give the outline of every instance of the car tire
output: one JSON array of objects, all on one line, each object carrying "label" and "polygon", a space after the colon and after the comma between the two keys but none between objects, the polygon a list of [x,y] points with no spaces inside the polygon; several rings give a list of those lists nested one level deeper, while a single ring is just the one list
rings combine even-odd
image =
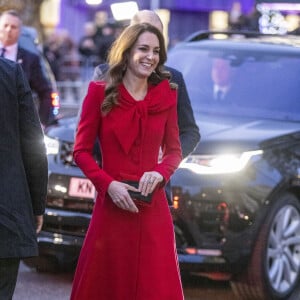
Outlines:
[{"label": "car tire", "polygon": [[287,193],[280,196],[270,208],[267,216],[262,225],[253,249],[252,257],[246,270],[241,274],[232,279],[231,284],[232,288],[238,299],[261,300],[268,300],[299,299],[300,291],[300,208],[299,199],[292,194]]}]

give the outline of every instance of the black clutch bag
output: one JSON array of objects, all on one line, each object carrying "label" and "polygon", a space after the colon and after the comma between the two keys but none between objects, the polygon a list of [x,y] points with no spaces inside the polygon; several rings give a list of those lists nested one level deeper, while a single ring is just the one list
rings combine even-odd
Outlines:
[{"label": "black clutch bag", "polygon": [[[129,194],[133,200],[137,200],[150,204],[152,199],[152,194],[148,194],[147,196],[142,195],[140,192],[137,192],[129,190],[128,191]],[[121,181],[136,188],[138,188],[139,184],[139,182],[137,181]]]}]

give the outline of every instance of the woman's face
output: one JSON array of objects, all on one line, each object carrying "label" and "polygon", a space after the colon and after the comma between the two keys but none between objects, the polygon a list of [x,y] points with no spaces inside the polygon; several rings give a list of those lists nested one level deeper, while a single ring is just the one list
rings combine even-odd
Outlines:
[{"label": "woman's face", "polygon": [[156,35],[150,32],[145,32],[140,35],[138,39],[130,51],[128,63],[127,67],[127,71],[137,77],[142,78],[148,78],[158,65],[159,59],[160,48],[159,41]]}]

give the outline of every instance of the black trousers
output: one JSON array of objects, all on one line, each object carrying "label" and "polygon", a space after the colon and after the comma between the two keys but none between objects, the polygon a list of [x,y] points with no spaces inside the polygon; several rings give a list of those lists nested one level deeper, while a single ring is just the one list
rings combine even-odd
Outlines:
[{"label": "black trousers", "polygon": [[16,284],[20,262],[20,258],[0,258],[0,300],[10,300],[12,299]]},{"label": "black trousers", "polygon": [[169,206],[173,206],[173,197],[171,185],[170,181],[168,181],[165,187],[165,190],[168,203]]}]

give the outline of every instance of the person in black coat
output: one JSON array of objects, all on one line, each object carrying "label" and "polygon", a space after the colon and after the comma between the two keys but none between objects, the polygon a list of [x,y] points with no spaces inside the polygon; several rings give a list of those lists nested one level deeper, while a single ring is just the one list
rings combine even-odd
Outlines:
[{"label": "person in black coat", "polygon": [[40,58],[38,55],[24,48],[21,48],[18,42],[21,30],[22,22],[18,13],[14,10],[3,11],[0,17],[0,50],[5,49],[5,50],[2,56],[8,59],[18,62],[22,67],[31,88],[38,95],[39,103],[39,115],[41,123],[45,126],[50,124],[53,121],[54,117],[52,113],[51,96],[52,89],[50,80],[46,77],[41,65]]},{"label": "person in black coat", "polygon": [[11,299],[15,288],[20,259],[38,255],[37,233],[41,230],[43,219],[47,189],[48,172],[46,151],[43,137],[43,133],[37,112],[34,104],[30,87],[22,69],[20,65],[4,58],[0,58],[0,103],[1,107],[0,114],[0,199],[0,299]]},{"label": "person in black coat", "polygon": [[[167,66],[164,68],[171,73],[171,81],[178,85],[177,110],[179,132],[183,158],[187,157],[196,147],[200,140],[200,134],[199,129],[196,123],[188,94],[185,82],[182,73],[175,69]],[[162,22],[159,17],[154,11],[148,10],[141,10],[136,13],[131,20],[130,25],[146,22],[156,27],[163,33],[163,26]],[[108,64],[100,64],[95,68],[94,75],[94,80],[99,80],[104,79],[104,76],[108,68]],[[167,196],[169,204],[173,205],[171,187],[169,182],[166,187]]]}]

